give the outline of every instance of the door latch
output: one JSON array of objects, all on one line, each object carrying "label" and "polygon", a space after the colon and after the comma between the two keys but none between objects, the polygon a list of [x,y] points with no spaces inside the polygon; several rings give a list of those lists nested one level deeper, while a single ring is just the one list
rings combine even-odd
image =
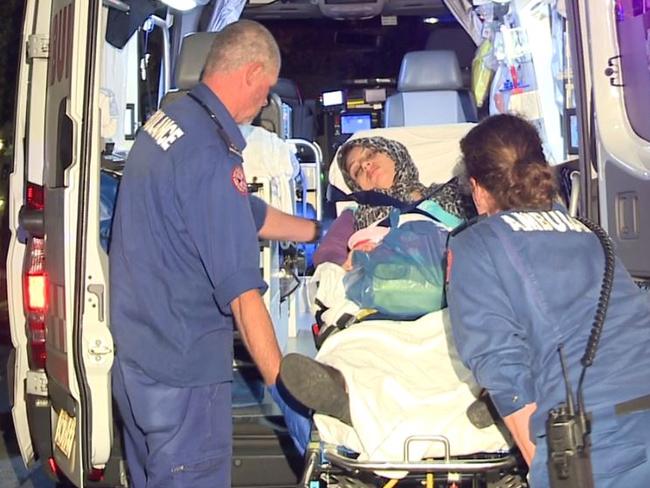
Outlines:
[{"label": "door latch", "polygon": [[623,87],[625,86],[621,78],[621,74],[620,61],[622,58],[621,54],[608,58],[607,66],[608,65],[604,72],[604,73],[609,79],[610,85],[614,87]]}]

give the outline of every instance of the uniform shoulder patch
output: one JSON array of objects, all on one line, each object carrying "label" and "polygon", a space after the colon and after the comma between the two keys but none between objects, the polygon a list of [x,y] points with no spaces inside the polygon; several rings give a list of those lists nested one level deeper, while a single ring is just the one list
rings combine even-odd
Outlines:
[{"label": "uniform shoulder patch", "polygon": [[182,137],[184,134],[183,130],[179,127],[175,121],[168,116],[161,110],[160,110],[153,114],[145,124],[143,128],[145,132],[151,136],[155,142],[163,151],[167,151],[175,141]]},{"label": "uniform shoulder patch", "polygon": [[241,165],[235,165],[232,170],[231,174],[231,178],[233,185],[238,192],[242,194],[248,194],[248,189],[246,179],[243,169]]}]

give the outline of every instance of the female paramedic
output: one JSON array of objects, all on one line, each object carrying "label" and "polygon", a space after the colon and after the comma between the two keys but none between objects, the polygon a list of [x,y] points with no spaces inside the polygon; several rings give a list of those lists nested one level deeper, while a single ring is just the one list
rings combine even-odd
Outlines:
[{"label": "female paramedic", "polygon": [[[567,398],[558,348],[562,348],[570,385],[577,386],[582,366],[580,362],[589,338],[600,293],[605,264],[604,252],[597,236],[556,203],[557,191],[554,173],[546,161],[538,132],[529,122],[512,115],[496,115],[485,120],[469,132],[461,142],[462,157],[480,219],[450,237],[448,255],[447,295],[454,339],[462,360],[472,371],[478,383],[489,391],[491,398],[530,466],[531,485],[535,488],[550,486],[548,459],[545,423],[550,412]],[[585,409],[591,417],[591,461],[595,487],[646,487],[650,478],[650,298],[637,287],[619,260],[615,260],[611,294],[599,343],[592,366],[587,369],[582,387]],[[578,482],[563,486],[586,486]]]}]

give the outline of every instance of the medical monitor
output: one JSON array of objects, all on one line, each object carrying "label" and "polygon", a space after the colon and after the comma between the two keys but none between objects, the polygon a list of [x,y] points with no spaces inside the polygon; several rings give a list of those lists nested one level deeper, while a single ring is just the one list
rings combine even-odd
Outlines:
[{"label": "medical monitor", "polygon": [[341,115],[341,134],[353,134],[358,131],[364,130],[368,130],[372,128],[372,119],[371,114],[363,114],[356,113],[352,114],[345,114]]},{"label": "medical monitor", "polygon": [[289,104],[282,102],[281,108],[282,112],[283,129],[283,133],[282,135],[283,139],[289,139],[293,137],[293,120],[292,116],[293,110]]},{"label": "medical monitor", "polygon": [[342,106],[344,103],[344,93],[341,89],[336,91],[322,92],[322,105],[325,107]]},{"label": "medical monitor", "polygon": [[375,103],[384,102],[386,99],[386,88],[369,88],[364,90],[364,98],[366,103]]}]

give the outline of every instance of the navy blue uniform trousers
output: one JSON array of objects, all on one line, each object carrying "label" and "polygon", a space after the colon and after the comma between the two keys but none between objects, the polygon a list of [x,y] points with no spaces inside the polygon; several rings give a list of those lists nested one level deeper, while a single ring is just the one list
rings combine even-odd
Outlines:
[{"label": "navy blue uniform trousers", "polygon": [[207,386],[183,388],[172,387],[158,382],[148,376],[135,365],[125,363],[116,358],[113,368],[113,394],[124,424],[124,446],[129,469],[131,486],[137,488],[179,487],[214,488],[229,487],[231,483],[232,424],[231,405],[231,382],[225,382]]}]

